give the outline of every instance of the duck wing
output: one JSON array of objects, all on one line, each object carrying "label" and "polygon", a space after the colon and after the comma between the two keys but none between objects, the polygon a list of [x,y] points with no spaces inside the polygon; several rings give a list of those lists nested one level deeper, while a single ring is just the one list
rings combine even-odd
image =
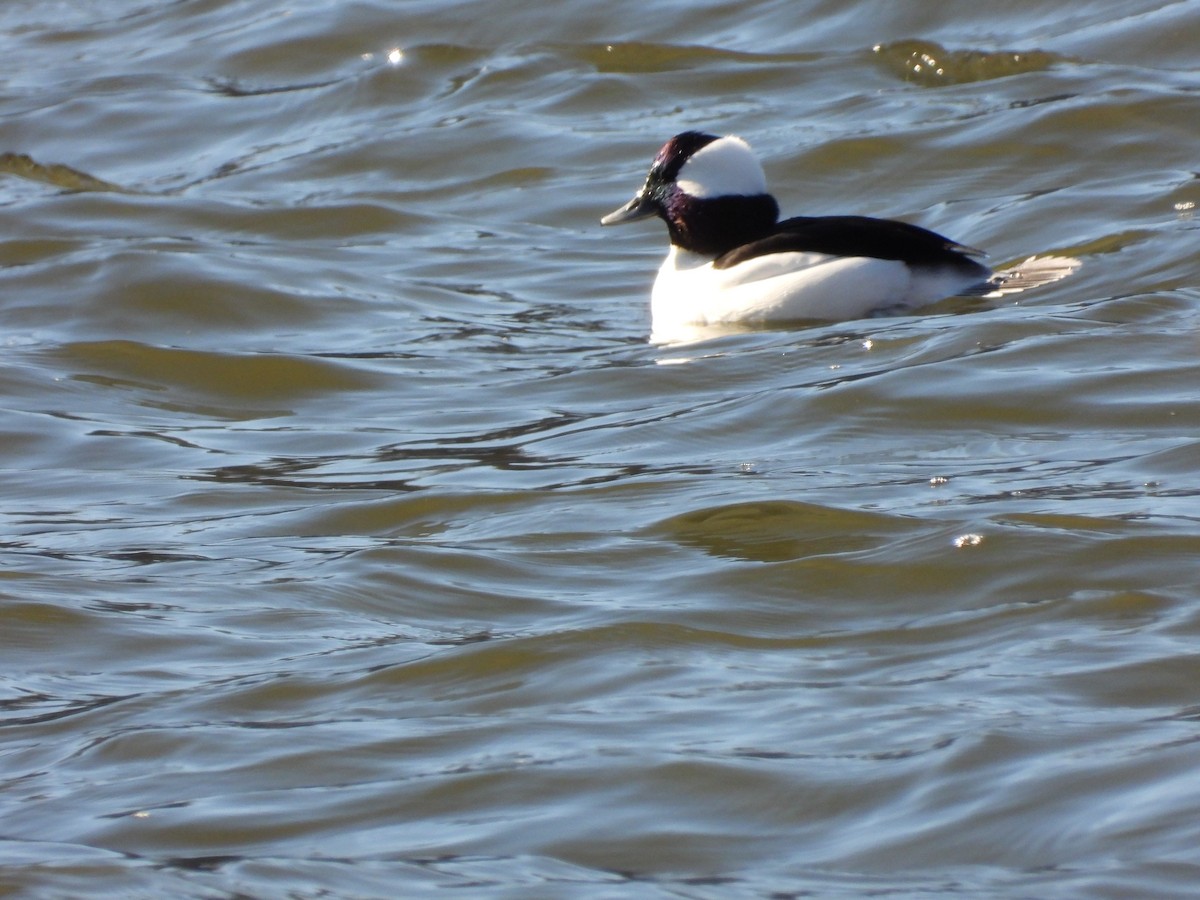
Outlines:
[{"label": "duck wing", "polygon": [[973,271],[986,269],[972,258],[986,255],[981,251],[965,246],[932,231],[900,221],[858,216],[793,217],[778,223],[771,234],[733,249],[718,257],[712,265],[717,269],[727,269],[747,260],[776,253],[800,252],[842,257],[860,257],[901,261],[909,264],[948,266]]}]

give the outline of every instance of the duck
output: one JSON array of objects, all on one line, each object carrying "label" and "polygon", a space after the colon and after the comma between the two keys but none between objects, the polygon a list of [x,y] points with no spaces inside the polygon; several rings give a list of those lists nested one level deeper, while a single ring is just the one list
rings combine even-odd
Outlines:
[{"label": "duck", "polygon": [[951,296],[1002,296],[1059,280],[1079,268],[1079,260],[1062,256],[1034,256],[998,273],[982,261],[986,253],[921,227],[897,220],[856,215],[804,216],[780,220],[780,206],[768,190],[764,169],[748,143],[739,136],[686,131],[669,139],[656,154],[643,185],[630,201],[600,219],[605,227],[657,216],[665,222],[671,246],[651,289],[652,343],[669,343],[678,335],[694,336],[698,327],[801,321],[838,321],[913,310]]}]

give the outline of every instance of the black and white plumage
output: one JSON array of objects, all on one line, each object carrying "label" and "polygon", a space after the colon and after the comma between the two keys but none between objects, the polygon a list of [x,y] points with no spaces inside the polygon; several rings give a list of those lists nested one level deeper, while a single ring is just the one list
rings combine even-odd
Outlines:
[{"label": "black and white plumage", "polygon": [[779,221],[779,206],[767,190],[764,171],[746,141],[689,131],[673,137],[658,153],[642,188],[629,203],[600,220],[605,226],[657,215],[665,221],[672,245],[660,269],[652,293],[653,340],[667,343],[699,326],[746,322],[853,319],[881,309],[912,309],[955,294],[1002,295],[1058,280],[1078,268],[1079,261],[1063,257],[1034,258],[997,274],[979,260],[985,254],[921,227],[897,221],[858,216],[795,217]]}]

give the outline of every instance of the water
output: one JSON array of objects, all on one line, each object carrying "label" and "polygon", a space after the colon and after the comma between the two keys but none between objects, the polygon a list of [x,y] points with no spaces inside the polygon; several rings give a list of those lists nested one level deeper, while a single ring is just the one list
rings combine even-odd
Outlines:
[{"label": "water", "polygon": [[[3,327],[0,606],[0,891],[42,897],[494,896],[498,897],[1191,896],[1200,873],[1200,596],[1200,399],[1195,48],[1200,2],[1107,2],[654,4],[405,3],[7,2],[0,11],[0,321]],[[731,334],[689,347],[650,347],[647,292],[666,242],[657,224],[601,231],[597,218],[631,196],[660,142],[686,127],[745,134],[757,147],[785,212],[897,215],[989,250],[998,264],[1050,251],[1082,257],[1081,273],[1017,302],[946,301],[917,316]]]}]

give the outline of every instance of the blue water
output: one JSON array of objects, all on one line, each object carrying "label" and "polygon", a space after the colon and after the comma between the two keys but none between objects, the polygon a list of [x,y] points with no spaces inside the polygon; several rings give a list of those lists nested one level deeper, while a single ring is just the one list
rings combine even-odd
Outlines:
[{"label": "blue water", "polygon": [[[261,2],[6,4],[0,10],[0,335],[0,892],[41,897],[382,897],[460,894],[497,897],[1192,896],[1197,879],[1200,473],[1195,139],[1199,3],[907,3],[602,4]],[[996,265],[1051,251],[1081,257],[1084,269],[1059,285],[996,303],[953,299],[911,316],[743,332],[681,348],[649,345],[648,290],[667,243],[659,223],[600,230],[598,218],[630,197],[660,143],[684,127],[742,134],[756,146],[784,212],[897,216],[989,250]]]}]

